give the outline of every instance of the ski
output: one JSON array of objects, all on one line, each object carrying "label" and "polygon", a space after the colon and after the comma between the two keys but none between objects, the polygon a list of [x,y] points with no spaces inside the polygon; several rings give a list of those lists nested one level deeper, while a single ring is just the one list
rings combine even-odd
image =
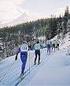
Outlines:
[{"label": "ski", "polygon": [[16,86],[29,74],[29,70],[27,73],[21,76],[20,74],[19,79],[15,85]]},{"label": "ski", "polygon": [[35,67],[37,67],[42,64],[44,64],[42,63],[46,60],[43,60],[40,64],[36,64],[35,66],[34,64],[30,67],[32,68],[27,69],[27,71],[25,71],[24,75],[21,76],[21,75],[17,78],[15,86],[18,86],[19,83],[23,81],[22,80],[26,78],[30,73],[34,68],[35,70]]},{"label": "ski", "polygon": [[34,67],[35,69],[35,65],[32,65],[31,68],[27,69],[24,73],[25,74],[21,76],[21,75],[16,79],[16,83],[15,86],[17,86],[25,77],[29,75],[29,74],[33,69]]}]

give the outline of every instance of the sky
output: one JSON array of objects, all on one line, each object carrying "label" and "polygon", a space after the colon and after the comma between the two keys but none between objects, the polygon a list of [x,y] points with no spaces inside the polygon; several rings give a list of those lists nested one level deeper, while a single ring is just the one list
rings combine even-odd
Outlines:
[{"label": "sky", "polygon": [[37,17],[38,18],[44,17],[42,18],[47,17],[51,17],[51,15],[56,16],[63,15],[64,13],[64,11],[67,5],[68,7],[70,4],[70,0],[0,0],[0,23],[2,23],[9,22],[13,20],[19,16],[23,13],[26,12],[28,15]]}]

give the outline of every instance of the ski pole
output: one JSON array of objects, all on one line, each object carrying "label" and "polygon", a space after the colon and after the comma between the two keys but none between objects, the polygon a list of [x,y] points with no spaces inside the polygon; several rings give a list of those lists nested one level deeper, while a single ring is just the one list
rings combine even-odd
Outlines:
[{"label": "ski pole", "polygon": [[29,52],[29,74],[30,72],[30,50]]}]

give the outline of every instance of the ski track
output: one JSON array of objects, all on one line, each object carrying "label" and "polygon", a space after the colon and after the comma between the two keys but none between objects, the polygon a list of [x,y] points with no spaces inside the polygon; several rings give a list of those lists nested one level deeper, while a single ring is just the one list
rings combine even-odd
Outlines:
[{"label": "ski track", "polygon": [[28,85],[33,78],[34,77],[35,77],[38,71],[38,69],[39,71],[41,67],[42,68],[49,60],[51,55],[51,58],[54,54],[54,53],[53,51],[50,55],[46,55],[44,59],[43,60],[42,62],[41,60],[41,64],[37,66],[31,71],[30,70],[30,74],[26,77],[25,78],[25,79],[20,82],[17,86],[21,86],[23,82],[23,86],[27,86],[27,83]]},{"label": "ski track", "polygon": [[[69,77],[68,73],[69,75],[70,69],[69,71],[70,67],[69,68],[70,64],[70,61],[69,62],[69,66],[68,64],[67,66],[68,61],[67,63],[68,59],[68,58],[65,58],[66,56],[64,52],[63,51],[65,50],[59,50],[61,51],[57,51],[48,56],[47,57],[45,61],[41,63],[42,64],[38,66],[38,67],[31,71],[30,75],[29,75],[23,80],[22,81],[22,82],[17,85],[19,86],[23,86],[21,85],[25,86],[29,86],[27,85],[32,86],[70,86],[69,84],[70,84],[69,81],[70,83],[70,80],[68,80],[68,75]],[[50,75],[47,75],[50,77],[47,77],[51,79],[48,81],[47,80],[47,82],[46,84],[46,80],[47,79],[48,80],[47,78],[46,77],[45,74],[43,78],[43,74],[43,73],[47,74],[49,74],[46,72],[50,71],[49,72]],[[43,81],[40,82],[39,80],[43,80],[44,78],[45,77],[46,78],[46,79],[45,78],[45,81],[41,82]],[[38,79],[39,82],[35,82],[37,81],[37,77]],[[41,70],[42,72],[42,73],[40,72]],[[51,73],[52,70],[53,73]],[[41,79],[39,77],[40,75]],[[59,81],[59,78],[61,80]],[[58,75],[56,74],[59,74],[59,76]],[[61,79],[60,78],[58,77],[61,77]],[[64,71],[65,69],[65,73]],[[65,77],[66,75],[66,79]],[[64,81],[65,79],[65,83]],[[70,57],[69,59],[70,60]],[[44,70],[46,71],[43,71]],[[43,84],[40,84],[41,83]],[[56,84],[57,83],[59,84]]]},{"label": "ski track", "polygon": [[[39,65],[35,64],[37,65],[35,66],[34,67],[30,69],[30,73],[24,78],[21,80],[20,81],[16,86],[19,86],[20,84],[20,83],[24,82],[23,86],[27,83],[26,81],[30,82],[28,81],[31,80],[33,78],[33,74],[35,76],[37,71],[47,62],[50,56],[51,54],[51,56],[55,53],[51,53],[50,55],[45,55],[45,59],[44,57],[43,59]],[[47,58],[46,59],[46,57],[47,57]]]}]

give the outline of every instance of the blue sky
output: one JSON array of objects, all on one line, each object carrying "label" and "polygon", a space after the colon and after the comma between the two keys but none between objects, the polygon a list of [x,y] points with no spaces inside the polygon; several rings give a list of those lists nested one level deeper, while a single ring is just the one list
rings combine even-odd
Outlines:
[{"label": "blue sky", "polygon": [[[2,22],[2,23],[11,21],[19,16],[24,12],[28,13],[28,15],[34,16],[38,18],[43,17],[51,17],[51,15],[52,15],[56,16],[54,15],[59,16],[60,14],[63,15],[64,13],[64,11],[67,5],[68,7],[70,4],[70,0],[0,0],[0,22]],[[20,12],[21,11],[23,12]]]}]

